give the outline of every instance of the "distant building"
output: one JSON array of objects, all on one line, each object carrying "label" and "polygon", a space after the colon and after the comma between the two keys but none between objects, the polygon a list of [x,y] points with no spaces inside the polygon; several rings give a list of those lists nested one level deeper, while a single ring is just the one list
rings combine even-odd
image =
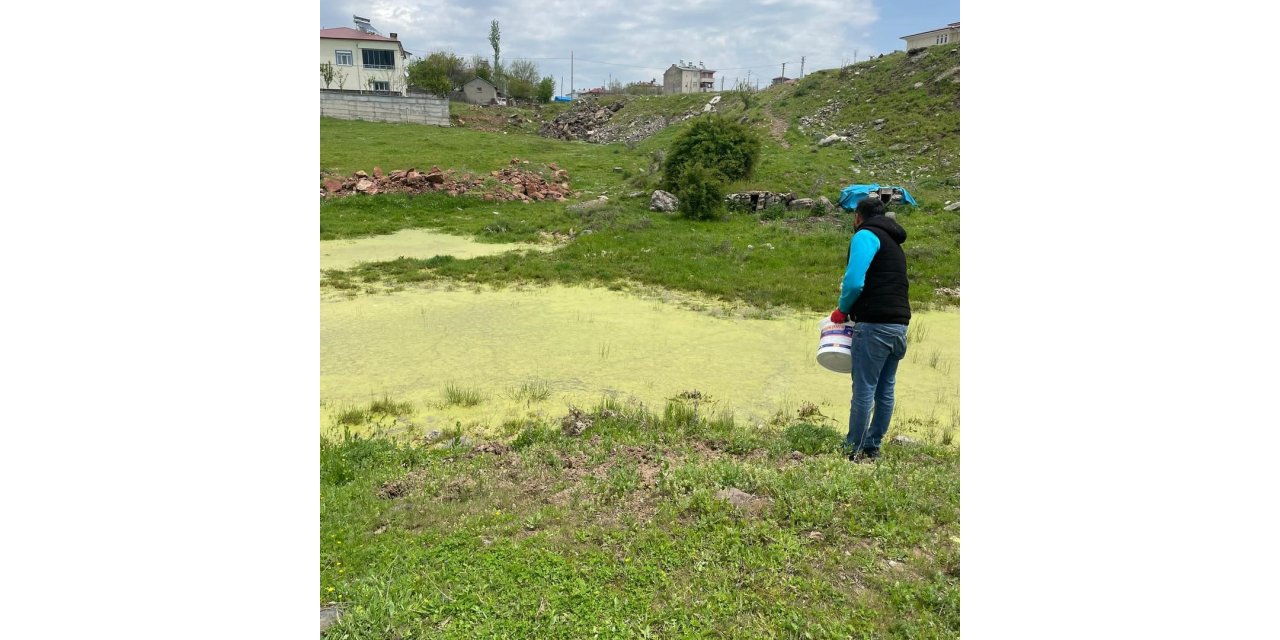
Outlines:
[{"label": "distant building", "polygon": [[781,84],[794,82],[795,80],[781,76],[773,78],[771,82],[771,86]]},{"label": "distant building", "polygon": [[477,77],[464,84],[463,91],[466,103],[486,105],[496,102],[498,96],[498,92],[495,86],[490,82],[481,77]]},{"label": "distant building", "polygon": [[680,64],[674,64],[664,72],[663,94],[671,94],[709,92],[714,91],[714,76],[715,70],[708,70],[703,67],[680,61]]},{"label": "distant building", "polygon": [[[406,88],[405,75],[405,62],[409,55],[394,32],[387,37],[378,34],[364,21],[356,20],[359,29],[345,28],[320,29],[320,63],[329,63],[343,76],[342,81],[334,80],[328,88],[335,89],[404,93]],[[326,88],[322,77],[319,87]]]},{"label": "distant building", "polygon": [[906,43],[907,50],[939,45],[960,43],[960,22],[949,23],[946,27],[901,37]]}]

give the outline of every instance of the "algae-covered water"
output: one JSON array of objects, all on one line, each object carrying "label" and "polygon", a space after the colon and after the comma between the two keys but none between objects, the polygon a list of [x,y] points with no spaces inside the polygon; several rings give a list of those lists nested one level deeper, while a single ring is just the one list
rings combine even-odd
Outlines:
[{"label": "algae-covered water", "polygon": [[357,239],[327,240],[320,242],[320,269],[348,269],[362,262],[387,261],[403,257],[427,259],[439,255],[450,255],[460,259],[464,259],[495,254],[517,249],[543,248],[539,245],[478,243],[467,238],[419,229],[405,229],[392,234]]},{"label": "algae-covered water", "polygon": [[[841,432],[846,428],[851,378],[823,369],[815,360],[821,314],[793,314],[773,319],[723,318],[630,293],[578,287],[554,286],[503,290],[416,289],[321,302],[321,428],[329,426],[335,412],[385,396],[414,404],[413,423],[432,430],[459,425],[471,433],[491,433],[505,421],[527,417],[554,418],[565,414],[570,403],[587,409],[607,396],[643,404],[660,413],[668,398],[694,389],[711,398],[711,411],[731,411],[740,424],[763,423],[780,410],[793,415],[803,402],[813,403]],[[958,420],[959,312],[925,312],[912,318],[916,338],[899,368],[893,433],[917,431],[931,419],[945,429]],[[446,386],[479,391],[483,401],[475,407],[444,406]],[[551,391],[547,400],[522,400],[516,392],[524,384],[544,385]]]}]

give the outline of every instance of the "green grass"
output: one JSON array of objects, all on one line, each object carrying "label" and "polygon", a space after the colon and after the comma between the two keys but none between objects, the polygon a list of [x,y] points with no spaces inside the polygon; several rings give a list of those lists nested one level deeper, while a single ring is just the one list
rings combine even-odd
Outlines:
[{"label": "green grass", "polygon": [[[568,214],[547,225],[566,234],[571,228],[577,235],[571,243],[551,253],[517,252],[463,260],[401,258],[393,261],[369,263],[349,271],[326,273],[325,285],[350,289],[364,282],[408,283],[444,278],[500,285],[516,282],[614,285],[629,281],[702,294],[751,307],[785,305],[800,309],[823,310],[834,306],[833,282],[838,282],[851,228],[846,217],[811,218],[805,211],[795,218],[764,220],[757,214],[733,214],[723,220],[696,222],[648,211],[645,199],[624,199],[582,214]],[[910,298],[919,305],[936,301],[935,288],[959,286],[959,240],[947,229],[958,226],[958,213],[922,214],[913,212],[898,215],[912,242],[935,248],[932,260],[909,260]],[[443,231],[462,233],[479,228],[478,240],[532,240],[536,233],[531,228],[552,218],[553,212],[541,217],[533,204],[496,217],[488,207],[436,212],[420,209],[424,224],[434,220]],[[388,198],[382,206],[398,208],[411,205],[407,198]],[[493,231],[494,224],[506,225],[506,231]]]},{"label": "green grass", "polygon": [[[531,161],[524,169],[541,170],[552,161],[570,172],[572,185],[585,200],[606,192],[612,200],[604,207],[575,213],[565,202],[496,203],[469,196],[383,194],[323,200],[320,209],[321,240],[391,233],[404,228],[428,228],[498,243],[537,241],[543,231],[575,237],[555,253],[498,255],[472,259],[395,260],[327,274],[323,284],[358,294],[363,283],[403,284],[445,278],[499,285],[514,282],[621,285],[632,282],[703,294],[749,307],[787,306],[818,311],[832,306],[831,281],[838,279],[851,230],[848,214],[815,217],[811,211],[775,210],[752,214],[735,213],[720,221],[691,222],[647,210],[648,197],[626,198],[629,191],[650,189],[656,182],[654,154],[661,154],[692,121],[677,123],[636,145],[602,145],[546,139],[518,129],[505,134],[457,128],[321,119],[321,170],[348,174],[356,170],[442,167],[484,175],[505,166],[513,156]],[[906,230],[911,301],[918,306],[950,303],[933,294],[938,287],[958,288],[960,213],[942,211],[945,202],[959,200],[959,84],[949,79],[934,81],[958,64],[958,47],[936,47],[914,62],[900,52],[844,69],[813,72],[796,85],[782,85],[760,92],[751,111],[727,93],[719,105],[726,116],[746,116],[766,140],[755,176],[730,186],[729,192],[751,188],[838,199],[840,189],[849,184],[875,181],[908,187],[921,207],[898,206],[898,220]],[[607,96],[600,103],[625,102],[615,119],[674,118],[704,104],[712,94],[651,97]],[[844,105],[827,128],[801,133],[798,122],[830,102]],[[830,131],[858,129],[858,143],[818,148],[815,141]],[[784,137],[789,149],[767,134],[770,115],[791,123]],[[502,120],[508,112],[538,118],[529,108],[484,111]],[[540,110],[547,120],[566,106]],[[886,119],[882,129],[873,128],[878,118]]]},{"label": "green grass", "polygon": [[551,388],[549,383],[544,380],[530,380],[519,385],[511,394],[512,398],[520,402],[530,404],[547,400],[551,394]]},{"label": "green grass", "polygon": [[[959,634],[959,451],[936,442],[907,445],[886,442],[882,459],[874,465],[852,464],[830,449],[833,432],[797,425],[782,429],[754,429],[671,410],[661,415],[605,402],[593,411],[594,424],[579,437],[566,437],[555,423],[524,425],[501,453],[425,447],[351,436],[321,441],[321,603],[339,602],[345,613],[326,638],[462,637],[729,637],[954,638]],[[732,487],[754,498],[737,507],[716,495]],[[805,448],[815,453],[792,460],[791,451]]]},{"label": "green grass", "polygon": [[477,406],[483,402],[483,394],[477,389],[464,387],[451,383],[446,385],[444,392],[444,405],[449,406],[455,405],[466,407]]}]

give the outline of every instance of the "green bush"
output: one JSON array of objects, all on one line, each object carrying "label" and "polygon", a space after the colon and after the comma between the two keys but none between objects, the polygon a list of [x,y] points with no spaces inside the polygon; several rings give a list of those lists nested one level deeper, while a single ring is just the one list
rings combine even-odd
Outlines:
[{"label": "green bush", "polygon": [[699,165],[717,174],[720,182],[727,182],[749,178],[757,166],[761,150],[761,139],[748,127],[713,114],[697,118],[691,126],[674,141],[663,167],[664,174],[663,181],[664,189],[677,193],[681,184],[681,174],[691,167]]},{"label": "green bush", "polygon": [[680,175],[675,194],[678,199],[678,211],[685,218],[703,220],[715,218],[724,208],[724,187],[719,175],[700,164],[695,164],[684,168]]}]

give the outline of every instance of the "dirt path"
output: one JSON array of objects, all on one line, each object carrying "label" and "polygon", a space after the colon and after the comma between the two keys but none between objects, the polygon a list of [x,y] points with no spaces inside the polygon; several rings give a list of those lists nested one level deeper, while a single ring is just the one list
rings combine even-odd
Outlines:
[{"label": "dirt path", "polygon": [[765,113],[769,118],[771,122],[769,129],[770,135],[785,149],[790,149],[790,144],[784,140],[784,135],[789,127],[787,122],[775,116],[770,110],[766,109]]}]

